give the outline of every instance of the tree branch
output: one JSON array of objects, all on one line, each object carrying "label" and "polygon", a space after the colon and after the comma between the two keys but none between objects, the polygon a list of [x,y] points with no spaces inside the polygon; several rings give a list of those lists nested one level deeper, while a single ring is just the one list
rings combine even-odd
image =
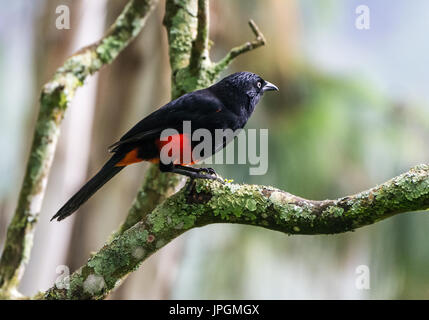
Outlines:
[{"label": "tree branch", "polygon": [[198,70],[202,69],[202,64],[205,62],[209,63],[210,62],[208,58],[209,56],[209,4],[208,0],[198,0],[198,15],[197,13],[198,21],[197,36],[192,46],[190,62],[189,68],[194,70]]},{"label": "tree branch", "polygon": [[112,62],[117,56],[137,35],[144,25],[157,0],[133,0],[128,3],[108,32],[99,42],[84,48],[68,59],[56,72],[51,81],[43,86],[40,99],[40,110],[35,129],[34,136],[26,171],[15,214],[9,226],[4,250],[0,262],[0,287],[4,296],[14,291],[18,285],[31,250],[34,228],[37,222],[43,199],[59,133],[59,129],[65,112],[71,101],[77,88],[81,86],[88,76],[96,72],[103,66]]},{"label": "tree branch", "polygon": [[242,54],[255,49],[261,46],[265,45],[266,41],[264,36],[255,23],[251,18],[249,21],[249,25],[256,38],[252,41],[231,49],[227,55],[221,60],[215,64],[214,68],[216,72],[220,72],[224,70],[236,57]]},{"label": "tree branch", "polygon": [[223,184],[215,181],[198,180],[189,193],[184,188],[164,202],[142,220],[116,238],[88,260],[87,264],[71,275],[69,289],[59,289],[55,287],[35,297],[41,299],[96,299],[104,297],[113,288],[129,273],[133,271],[152,254],[183,233],[193,228],[215,223],[235,223],[257,226],[290,234],[329,234],[345,232],[374,223],[396,214],[419,210],[427,210],[429,206],[429,165],[420,165],[403,174],[369,190],[353,195],[334,200],[315,201],[302,198],[272,187],[253,185]]},{"label": "tree branch", "polygon": [[161,173],[157,165],[151,165],[147,171],[143,184],[139,190],[130,209],[129,210],[126,218],[119,228],[111,237],[112,240],[116,236],[121,234],[141,220],[155,208],[158,204],[162,202],[175,192],[178,191],[178,187],[180,186],[180,181],[184,180],[184,178],[175,174],[165,173]]}]

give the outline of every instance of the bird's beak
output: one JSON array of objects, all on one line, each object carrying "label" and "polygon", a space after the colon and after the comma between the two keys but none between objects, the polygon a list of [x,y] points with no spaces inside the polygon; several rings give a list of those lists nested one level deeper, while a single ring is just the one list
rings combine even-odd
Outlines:
[{"label": "bird's beak", "polygon": [[279,91],[278,87],[271,83],[267,81],[265,81],[265,85],[264,85],[263,89],[264,93],[266,91]]}]

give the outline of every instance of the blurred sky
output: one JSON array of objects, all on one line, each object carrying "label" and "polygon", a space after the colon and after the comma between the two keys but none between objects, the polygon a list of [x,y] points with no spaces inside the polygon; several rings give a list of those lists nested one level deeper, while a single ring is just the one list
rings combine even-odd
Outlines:
[{"label": "blurred sky", "polygon": [[[320,68],[327,72],[345,73],[361,79],[374,81],[374,85],[383,92],[398,99],[429,99],[429,92],[427,88],[429,80],[429,73],[423,68],[429,64],[429,42],[427,38],[429,2],[422,0],[416,0],[412,2],[401,0],[374,0],[368,1],[350,0],[346,1],[338,0],[329,0],[317,3],[310,0],[299,1],[300,7],[302,33],[300,37],[305,58],[313,62]],[[354,10],[360,5],[367,5],[370,10],[370,30],[360,30],[355,27],[355,20],[358,15]]]}]

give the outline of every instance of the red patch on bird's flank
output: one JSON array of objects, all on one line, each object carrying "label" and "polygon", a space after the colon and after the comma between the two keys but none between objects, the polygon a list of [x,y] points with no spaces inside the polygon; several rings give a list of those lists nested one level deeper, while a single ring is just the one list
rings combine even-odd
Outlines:
[{"label": "red patch on bird's flank", "polygon": [[[162,141],[159,139],[156,140],[156,144],[160,152],[165,145],[169,144],[168,157],[173,158],[172,160],[174,164],[186,165],[190,165],[196,163],[192,159],[192,147],[191,142],[187,134],[178,134],[167,137],[169,138],[165,141]],[[175,151],[175,159],[173,156],[173,148]],[[187,157],[189,161],[185,161],[185,154]]]},{"label": "red patch on bird's flank", "polygon": [[122,160],[115,165],[116,166],[127,166],[127,165],[143,161],[144,160],[138,157],[138,148],[135,148],[127,153]]}]

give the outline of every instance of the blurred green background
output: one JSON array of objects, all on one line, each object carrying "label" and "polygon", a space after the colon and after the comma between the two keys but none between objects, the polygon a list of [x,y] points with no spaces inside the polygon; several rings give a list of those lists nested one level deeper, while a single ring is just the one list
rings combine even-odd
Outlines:
[{"label": "blurred green background", "polygon": [[[267,38],[267,45],[238,58],[226,73],[245,70],[257,73],[279,86],[281,92],[264,96],[247,128],[269,128],[269,169],[265,176],[249,176],[247,165],[227,165],[215,167],[219,173],[238,182],[272,185],[300,196],[315,199],[339,197],[369,188],[407,170],[414,165],[429,162],[429,42],[427,37],[429,1],[373,0],[367,3],[370,9],[370,30],[359,30],[355,27],[356,7],[365,3],[353,0],[265,0],[211,0],[211,19],[212,59],[218,60],[232,47],[253,38],[246,21],[253,17]],[[214,225],[192,230],[174,241],[149,259],[110,296],[116,299],[200,298],[225,299],[429,299],[429,251],[427,247],[429,216],[424,214],[404,214],[346,234],[325,236],[290,236],[258,228],[233,225]],[[62,265],[74,270],[84,263],[92,251],[97,251],[124,218],[144,175],[145,165],[133,165],[98,192],[76,215],[60,224],[48,222],[50,217],[79,186],[101,166],[108,156],[106,148],[136,122],[156,108],[169,101],[170,89],[166,34],[162,24],[165,4],[162,0],[140,36],[115,62],[90,79],[78,93],[66,115],[35,239],[35,246],[21,288],[23,293],[29,295],[50,287],[58,276]],[[0,197],[0,247],[4,241],[7,225],[12,217],[23,175],[38,109],[37,101],[40,89],[67,57],[83,46],[99,39],[127,1],[85,0],[0,0]],[[71,30],[55,29],[56,8],[64,4],[70,6]],[[370,271],[370,290],[356,289],[356,267],[367,264]]]}]

